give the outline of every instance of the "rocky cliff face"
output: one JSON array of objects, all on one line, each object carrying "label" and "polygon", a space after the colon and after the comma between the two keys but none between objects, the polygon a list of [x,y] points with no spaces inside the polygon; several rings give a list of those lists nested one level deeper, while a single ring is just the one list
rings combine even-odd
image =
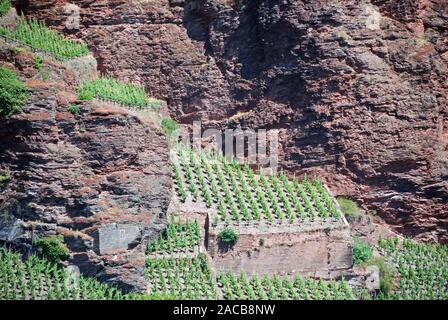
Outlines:
[{"label": "rocky cliff face", "polygon": [[2,216],[0,223],[0,241],[30,243],[33,238],[57,234],[62,235],[72,254],[70,259],[86,274],[95,275],[101,280],[117,285],[126,290],[135,289],[142,291],[146,289],[144,277],[144,252],[146,239],[157,236],[166,224],[166,211],[169,203],[171,188],[170,167],[168,161],[168,149],[162,131],[124,109],[94,102],[82,104],[80,113],[74,114],[68,110],[69,104],[75,102],[74,86],[82,74],[86,76],[96,74],[96,63],[88,58],[70,62],[66,67],[46,61],[41,72],[35,71],[33,57],[26,53],[15,54],[6,46],[0,45],[2,64],[16,69],[32,90],[29,100],[22,113],[1,120],[0,133],[0,170],[9,173],[11,180],[1,194],[0,205]]},{"label": "rocky cliff face", "polygon": [[102,71],[145,84],[151,93],[167,100],[172,114],[179,121],[190,125],[193,119],[202,119],[207,126],[221,127],[234,126],[281,129],[281,165],[291,172],[319,176],[338,194],[351,196],[367,209],[374,210],[398,231],[419,238],[448,242],[448,137],[447,120],[448,5],[444,0],[392,1],[310,1],[288,0],[279,1],[171,0],[134,1],[114,0],[90,1],[71,1],[80,7],[81,16],[79,30],[67,30],[63,13],[65,1],[33,1],[21,6],[26,13],[38,16],[62,31],[84,38],[94,51]]}]

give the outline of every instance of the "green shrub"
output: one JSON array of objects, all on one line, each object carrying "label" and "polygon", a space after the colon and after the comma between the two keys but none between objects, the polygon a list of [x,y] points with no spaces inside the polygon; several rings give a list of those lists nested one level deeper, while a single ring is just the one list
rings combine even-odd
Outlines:
[{"label": "green shrub", "polygon": [[229,228],[225,228],[225,229],[221,231],[218,235],[218,237],[219,241],[225,244],[229,245],[234,244],[236,243],[238,239],[238,235],[233,229]]},{"label": "green shrub", "polygon": [[83,100],[91,100],[95,97],[102,99],[109,100],[131,107],[143,108],[149,106],[149,101],[143,87],[133,84],[123,83],[112,78],[106,77],[102,77],[86,81],[78,88],[78,99]]},{"label": "green shrub", "polygon": [[32,47],[52,54],[62,60],[70,59],[88,54],[89,50],[87,45],[78,43],[70,39],[66,39],[57,32],[50,29],[36,19],[35,18],[27,19],[23,16],[21,16],[15,30],[11,30],[3,28],[0,28],[0,34],[17,40],[17,41],[25,43]]},{"label": "green shrub", "polygon": [[40,71],[42,68],[43,59],[38,55],[37,54],[34,58],[35,68],[36,70]]},{"label": "green shrub", "polygon": [[73,114],[78,114],[80,112],[81,108],[79,105],[70,104],[68,108],[69,112],[71,112]]},{"label": "green shrub", "polygon": [[12,114],[17,113],[21,111],[23,106],[26,102],[28,98],[28,90],[23,82],[19,80],[14,72],[4,67],[0,67],[0,115],[4,115],[8,116]]},{"label": "green shrub", "polygon": [[43,257],[50,261],[54,263],[58,263],[62,260],[66,260],[69,256],[69,251],[67,247],[64,243],[63,236],[53,236],[41,239],[39,238],[34,241],[33,244],[39,256]]},{"label": "green shrub", "polygon": [[175,121],[170,118],[167,118],[163,119],[161,124],[163,129],[165,133],[168,137],[172,136],[172,135],[177,129],[177,125]]},{"label": "green shrub", "polygon": [[338,197],[337,200],[341,209],[345,216],[349,217],[353,217],[359,215],[360,212],[356,202],[353,201],[349,199],[342,197]]},{"label": "green shrub", "polygon": [[11,6],[11,1],[9,0],[1,0],[0,5],[0,16],[2,16],[8,13]]},{"label": "green shrub", "polygon": [[353,261],[355,265],[358,265],[371,259],[373,254],[373,251],[369,244],[361,241],[358,237],[354,239],[353,252]]}]

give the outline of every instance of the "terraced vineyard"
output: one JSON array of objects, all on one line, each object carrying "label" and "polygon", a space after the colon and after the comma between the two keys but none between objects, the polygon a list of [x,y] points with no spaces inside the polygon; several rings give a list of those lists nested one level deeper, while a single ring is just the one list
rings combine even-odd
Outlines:
[{"label": "terraced vineyard", "polygon": [[[364,290],[353,290],[345,280],[328,281],[297,277],[293,279],[277,276],[256,276],[248,277],[245,273],[238,274],[227,272],[220,272],[216,280],[204,254],[191,257],[146,258],[149,295],[124,294],[120,291],[90,278],[80,276],[79,283],[67,275],[63,269],[45,260],[32,256],[23,262],[20,255],[5,249],[0,249],[0,299],[75,300],[107,299],[111,300],[161,298],[194,300],[223,298],[230,300],[238,299],[303,300],[343,300],[368,299],[372,297]],[[426,244],[419,244],[407,239],[401,244],[396,238],[379,240],[378,247],[388,262],[398,271],[399,281],[392,293],[386,295],[381,294],[375,298],[383,300],[396,299],[448,299],[448,248],[442,245]],[[172,235],[171,239],[180,238],[188,228],[195,230],[194,224],[190,223],[187,228],[184,223],[181,228],[173,224],[171,229],[179,235]],[[168,256],[173,251],[165,251]]]},{"label": "terraced vineyard", "polygon": [[179,222],[172,222],[168,225],[165,233],[157,239],[152,241],[149,241],[147,247],[147,253],[152,254],[156,253],[163,254],[169,254],[177,252],[193,252],[194,248],[198,246],[201,238],[199,225],[197,221],[183,223]]},{"label": "terraced vineyard", "polygon": [[160,105],[160,101],[148,98],[144,88],[141,86],[130,83],[124,83],[109,77],[100,77],[91,80],[87,80],[78,87],[78,98],[81,100],[92,100],[93,98],[97,98],[111,101],[122,104],[129,107],[140,108],[144,108],[149,107],[156,108]]},{"label": "terraced vineyard", "polygon": [[90,278],[80,277],[79,283],[76,283],[72,277],[68,277],[65,270],[44,260],[31,255],[26,261],[22,261],[21,255],[2,248],[0,250],[0,300],[32,299],[37,300],[112,300],[133,299],[138,297],[135,295],[124,295],[118,290],[108,286]]},{"label": "terraced vineyard", "polygon": [[[26,261],[22,261],[20,255],[0,248],[0,299],[84,300],[97,299],[119,300],[126,299],[147,299],[152,297],[186,299],[230,299],[347,300],[372,298],[364,291],[354,291],[345,280],[327,281],[297,277],[293,279],[277,276],[248,276],[244,274],[220,273],[216,278],[204,254],[198,254],[195,250],[201,243],[201,232],[197,221],[184,223],[171,222],[162,236],[147,244],[146,274],[148,282],[149,295],[124,294],[119,290],[92,279],[81,276],[78,283],[68,276],[62,267],[31,255]],[[238,224],[242,222],[297,223],[317,221],[334,222],[341,221],[342,217],[334,200],[323,185],[317,180],[291,180],[283,173],[268,176],[258,175],[247,165],[240,166],[236,161],[228,161],[221,155],[208,154],[179,146],[172,159],[176,192],[181,202],[202,202],[217,213],[213,218],[213,223]],[[396,239],[381,239],[378,244],[379,252],[398,273],[398,282],[391,293],[378,295],[376,299],[448,299],[448,247],[440,245],[419,244],[407,239],[402,244]],[[64,38],[35,20],[25,20],[22,16],[16,30],[0,29],[1,34],[65,60],[87,54],[86,46]],[[79,98],[87,100],[94,98],[109,100],[134,108],[157,107],[159,102],[148,98],[143,87],[118,81],[111,78],[102,77],[85,82],[78,88]]]},{"label": "terraced vineyard", "polygon": [[204,254],[192,255],[192,247],[197,245],[200,239],[199,225],[196,221],[187,223],[172,222],[168,225],[167,232],[157,240],[148,242],[147,275],[149,292],[151,296],[168,297],[174,299],[215,299],[220,297],[231,300],[236,299],[296,299],[300,300],[343,299],[355,299],[356,295],[349,287],[346,281],[330,281],[314,280],[310,278],[303,279],[298,277],[293,281],[287,278],[282,278],[278,276],[270,277],[253,277],[249,278],[244,274],[237,275],[233,273],[221,273],[215,278]]},{"label": "terraced vineyard", "polygon": [[149,290],[151,295],[158,296],[169,296],[178,299],[198,300],[205,299],[216,299],[218,295],[217,287],[214,278],[204,255],[202,254],[193,258],[177,258],[179,259],[170,258],[154,259],[148,258],[146,262],[147,266],[147,276],[149,283]]},{"label": "terraced vineyard", "polygon": [[65,38],[55,31],[48,28],[41,22],[34,18],[26,19],[25,17],[21,16],[15,29],[7,29],[0,26],[0,35],[17,41],[25,44],[35,49],[48,53],[60,60],[66,60],[86,55],[90,52],[87,45]]},{"label": "terraced vineyard", "polygon": [[399,281],[398,286],[391,294],[378,297],[382,299],[419,300],[430,300],[439,299],[444,300],[448,299],[448,247],[443,245],[418,243],[408,239],[404,240],[402,243],[395,237],[390,239],[380,239],[378,245],[381,254],[385,257],[387,262],[392,265],[399,275]]},{"label": "terraced vineyard", "polygon": [[179,146],[176,153],[172,158],[174,178],[179,199],[184,202],[190,197],[194,202],[203,201],[208,208],[216,207],[218,214],[213,218],[213,222],[237,223],[244,221],[288,221],[292,223],[296,221],[313,221],[317,220],[338,221],[341,217],[334,201],[325,188],[318,180],[311,181],[306,178],[301,181],[295,179],[289,180],[283,172],[278,176],[274,175],[266,176],[262,175],[257,176],[247,164],[242,167],[234,160],[229,162],[221,155],[217,156],[193,151],[192,149]]},{"label": "terraced vineyard", "polygon": [[218,276],[218,285],[222,288],[225,298],[231,300],[260,300],[322,300],[351,300],[355,299],[355,295],[345,281],[332,281],[315,280],[311,278],[304,279],[300,277],[296,277],[293,281],[288,278],[283,278],[277,275],[272,277],[263,276],[263,277],[256,276],[248,277],[242,272],[239,276],[232,273],[220,273]]}]

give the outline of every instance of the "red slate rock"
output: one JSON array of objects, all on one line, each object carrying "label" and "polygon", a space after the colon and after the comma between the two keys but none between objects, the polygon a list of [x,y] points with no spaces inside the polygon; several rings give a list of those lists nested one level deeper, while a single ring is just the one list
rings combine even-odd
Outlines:
[{"label": "red slate rock", "polygon": [[[97,107],[87,101],[80,105],[80,112],[74,116],[68,109],[69,105],[58,102],[57,95],[66,89],[71,96],[75,94],[70,85],[73,76],[62,66],[54,66],[50,77],[56,77],[55,81],[41,81],[44,85],[32,85],[30,97],[22,112],[6,118],[0,116],[0,173],[8,172],[12,179],[0,194],[0,210],[8,218],[0,220],[0,231],[8,230],[9,225],[19,222],[23,230],[8,240],[21,245],[32,242],[32,236],[44,237],[56,234],[62,234],[72,254],[71,261],[79,266],[82,272],[118,286],[126,290],[145,291],[144,264],[135,265],[132,271],[128,266],[129,261],[139,261],[144,260],[147,239],[159,236],[166,226],[166,213],[171,195],[171,169],[168,158],[168,147],[161,129],[143,121],[122,108],[112,107]],[[120,228],[132,226],[135,235],[124,245],[112,236],[108,235],[105,228],[115,224]],[[15,69],[23,81],[32,76],[28,84],[37,82],[33,76]],[[120,247],[121,256],[119,262],[109,248]],[[0,56],[4,48],[0,45]],[[119,236],[130,237],[129,233]]]},{"label": "red slate rock", "polygon": [[[293,174],[318,176],[338,194],[352,197],[366,209],[376,210],[394,229],[418,239],[448,243],[448,112],[447,108],[448,22],[448,3],[444,0],[433,0],[311,1],[290,0],[282,1],[176,1],[160,0],[137,4],[133,1],[115,0],[89,1],[76,1],[81,8],[82,17],[80,30],[65,30],[62,8],[65,1],[35,1],[26,8],[26,12],[43,19],[49,24],[72,36],[84,38],[93,50],[103,72],[142,83],[156,96],[167,100],[172,116],[189,126],[194,119],[201,119],[209,126],[217,127],[238,126],[255,128],[276,128],[281,130],[281,166]],[[242,111],[253,111],[246,116],[228,124],[227,118]]]}]

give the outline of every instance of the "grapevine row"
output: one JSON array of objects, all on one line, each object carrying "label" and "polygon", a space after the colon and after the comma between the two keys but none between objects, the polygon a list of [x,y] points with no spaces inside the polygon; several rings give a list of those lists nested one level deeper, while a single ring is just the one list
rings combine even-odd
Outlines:
[{"label": "grapevine row", "polygon": [[343,280],[337,282],[333,280],[326,281],[309,278],[302,278],[298,276],[293,280],[275,275],[273,277],[263,276],[256,276],[248,277],[244,272],[239,275],[229,272],[218,274],[218,283],[222,290],[226,299],[231,300],[247,300],[245,299],[254,300],[279,300],[351,300],[356,298],[347,283]]},{"label": "grapevine row", "polygon": [[289,180],[285,174],[265,176],[261,175],[257,176],[250,167],[246,164],[241,167],[235,160],[229,161],[222,155],[217,156],[207,155],[203,152],[197,152],[192,149],[179,146],[176,154],[173,158],[173,174],[179,199],[184,203],[189,198],[194,202],[203,201],[208,208],[215,206],[218,213],[213,220],[214,224],[222,221],[226,223],[235,222],[266,221],[270,222],[279,221],[287,221],[291,222],[309,220],[339,220],[340,214],[334,200],[328,193],[325,187],[317,180],[309,181],[306,177],[301,181],[295,179]]},{"label": "grapevine row", "polygon": [[380,252],[386,259],[388,263],[392,265],[394,270],[398,273],[398,285],[390,294],[378,297],[385,299],[416,300],[432,300],[437,299],[444,300],[448,299],[448,246],[428,243],[418,243],[408,239],[400,242],[397,237],[396,238],[380,239],[378,243],[378,248]]},{"label": "grapevine row", "polygon": [[180,258],[176,259],[172,258],[152,259],[148,258],[146,263],[147,267],[146,273],[149,283],[150,291],[151,295],[158,296],[170,296],[179,299],[195,300],[206,299],[215,299],[218,297],[216,284],[206,260],[205,255],[201,254],[193,258]]},{"label": "grapevine row", "polygon": [[167,228],[163,235],[156,239],[148,242],[147,247],[147,253],[155,253],[159,252],[168,253],[187,250],[192,250],[198,245],[201,238],[200,232],[200,228],[198,222],[196,221],[183,223],[179,222],[172,222],[166,226]]},{"label": "grapevine row", "polygon": [[28,300],[101,300],[106,299],[111,300],[132,298],[122,294],[119,290],[101,283],[93,279],[81,276],[77,282],[74,278],[68,276],[64,269],[43,259],[38,258],[34,256],[30,256],[23,262],[20,254],[2,248],[0,251],[0,300],[15,300],[17,299]]}]

